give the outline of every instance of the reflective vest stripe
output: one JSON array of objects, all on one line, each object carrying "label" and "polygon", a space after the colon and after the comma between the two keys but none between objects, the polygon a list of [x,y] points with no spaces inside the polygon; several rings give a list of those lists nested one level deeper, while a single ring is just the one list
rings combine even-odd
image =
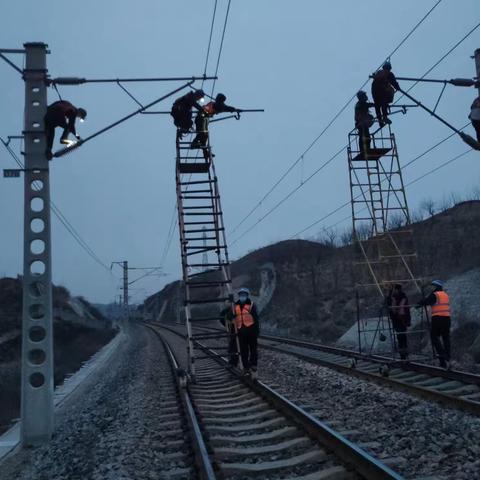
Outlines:
[{"label": "reflective vest stripe", "polygon": [[450,310],[449,297],[444,291],[434,292],[436,298],[436,302],[431,308],[431,312],[432,316],[450,316]]},{"label": "reflective vest stripe", "polygon": [[254,325],[254,319],[250,312],[251,312],[253,306],[253,302],[252,304],[246,304],[242,306],[240,305],[235,305],[235,320],[236,328],[239,329],[243,327],[243,326],[248,327]]}]

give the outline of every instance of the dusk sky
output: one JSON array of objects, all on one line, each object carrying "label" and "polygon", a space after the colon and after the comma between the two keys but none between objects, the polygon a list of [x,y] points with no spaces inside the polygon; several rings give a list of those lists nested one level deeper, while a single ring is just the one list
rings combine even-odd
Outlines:
[{"label": "dusk sky", "polygon": [[[232,0],[215,91],[227,94],[227,103],[242,108],[265,108],[265,113],[244,114],[240,121],[231,120],[211,125],[211,139],[219,179],[231,258],[237,258],[264,245],[289,238],[350,199],[346,153],[342,153],[239,241],[235,240],[300,183],[346,144],[348,132],[353,128],[353,101],[276,189],[238,229],[234,228],[306,149],[344,105],[437,0],[391,2],[383,0],[304,0],[298,1]],[[139,115],[51,164],[51,193],[53,201],[103,263],[126,260],[134,267],[162,266],[168,276],[147,278],[132,285],[132,302],[136,303],[181,276],[178,230],[166,244],[175,204],[175,129],[169,115]],[[203,74],[215,0],[82,1],[74,3],[55,0],[37,1],[4,2],[1,15],[0,48],[19,48],[27,41],[43,41],[49,45],[48,67],[50,75],[95,78],[189,76]],[[479,0],[443,0],[390,60],[397,76],[420,77],[480,22]],[[112,274],[88,256],[57,219],[52,216],[53,281],[94,302],[110,303],[119,292],[121,270],[115,267]],[[59,87],[62,97],[88,110],[88,120],[77,129],[85,137],[139,107],[114,83]],[[426,197],[439,202],[453,192],[465,197],[478,187],[480,178],[480,152],[471,152],[406,189],[411,209],[415,210]],[[0,178],[0,276],[15,276],[22,272],[23,181]],[[417,108],[392,118],[402,165],[408,162],[451,133],[444,125]],[[22,131],[24,84],[17,72],[1,61],[0,136],[17,135]],[[480,27],[428,74],[428,78],[474,77],[473,51],[480,46]],[[406,184],[468,149],[456,135],[403,171]],[[475,89],[448,86],[436,111],[457,127],[465,126]],[[125,85],[145,104],[182,84],[169,82]],[[207,74],[214,74],[228,0],[219,0]],[[350,225],[348,206],[302,234],[300,238],[312,238],[343,218],[336,228],[343,229]],[[434,106],[442,85],[420,84],[410,92],[427,105]],[[16,168],[14,161],[0,144],[0,168]],[[169,110],[175,97],[157,106],[159,110]],[[49,89],[49,103],[58,99],[55,90]],[[21,66],[22,56],[9,56]],[[18,155],[22,147],[17,141],[13,148]],[[213,84],[206,82],[204,87],[209,93]],[[131,280],[142,273],[131,271]]]}]

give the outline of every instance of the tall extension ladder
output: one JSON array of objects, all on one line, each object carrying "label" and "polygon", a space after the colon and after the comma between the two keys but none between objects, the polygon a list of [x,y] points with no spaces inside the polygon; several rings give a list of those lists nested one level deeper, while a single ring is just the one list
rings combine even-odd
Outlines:
[{"label": "tall extension ladder", "polygon": [[[176,189],[182,266],[185,294],[185,317],[188,338],[187,343],[188,367],[190,376],[195,380],[195,358],[196,341],[202,338],[226,337],[227,333],[194,334],[192,325],[197,322],[207,322],[219,320],[220,304],[233,299],[230,269],[224,224],[217,178],[210,146],[205,147],[205,159],[193,154],[198,151],[190,149],[190,141],[181,141],[177,134],[176,147]],[[209,262],[205,264],[204,253],[210,253]]]},{"label": "tall extension ladder", "polygon": [[[401,283],[408,292],[421,292],[420,279],[415,276],[416,253],[410,225],[411,221],[395,137],[389,125],[371,134],[371,147],[365,152],[361,151],[358,131],[354,129],[349,134],[348,158],[353,229],[354,238],[360,258],[355,265],[355,273],[357,289],[358,350],[371,353],[379,339],[384,340],[389,339],[390,348],[383,353],[391,353],[395,359],[396,343],[385,302],[386,291],[396,283]],[[425,330],[423,313],[422,319],[415,331],[417,344],[421,343]],[[381,303],[376,302],[377,294],[381,295]],[[364,308],[362,302],[370,306]]]}]

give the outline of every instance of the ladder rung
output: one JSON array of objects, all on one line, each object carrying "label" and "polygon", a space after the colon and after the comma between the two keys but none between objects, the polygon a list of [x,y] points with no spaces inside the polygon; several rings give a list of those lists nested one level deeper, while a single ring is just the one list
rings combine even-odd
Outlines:
[{"label": "ladder rung", "polygon": [[219,246],[217,247],[205,248],[196,250],[196,251],[189,252],[184,255],[189,256],[196,255],[198,254],[213,251],[217,251],[222,249],[226,249],[226,247],[224,246]]},{"label": "ladder rung", "polygon": [[197,221],[199,222],[193,221],[189,221],[191,222],[184,222],[183,225],[205,225],[209,224],[210,225],[214,225],[218,223],[215,221]]},{"label": "ladder rung", "polygon": [[189,321],[192,322],[212,321],[219,321],[223,318],[219,317],[202,317],[198,318],[190,318]]},{"label": "ladder rung", "polygon": [[219,195],[209,196],[188,195],[187,195],[182,196],[183,201],[184,200],[203,199],[219,199],[220,197]]},{"label": "ladder rung", "polygon": [[207,193],[211,193],[211,190],[207,189],[202,189],[204,190],[189,190],[181,191],[182,196],[183,195],[188,194]]},{"label": "ladder rung", "polygon": [[219,211],[221,212],[186,212],[182,214],[185,216],[210,216],[208,215],[218,216],[222,215],[223,212]]},{"label": "ladder rung", "polygon": [[187,243],[191,241],[199,241],[206,240],[204,241],[211,240],[216,240],[216,237],[189,237],[191,238],[186,238],[183,240],[182,241],[183,243]]},{"label": "ladder rung", "polygon": [[180,182],[179,181],[180,185],[193,185],[204,184],[208,184],[216,182],[216,179],[212,179],[210,180],[200,180],[196,181]]},{"label": "ladder rung", "polygon": [[[188,264],[189,267],[194,267],[192,268],[201,267],[218,267],[227,266],[230,264],[226,263],[208,263],[204,264],[197,263],[195,264]],[[194,274],[197,275],[199,274]]]},{"label": "ladder rung", "polygon": [[225,302],[226,300],[230,300],[230,298],[228,297],[220,297],[216,298],[210,298],[199,300],[191,300],[187,303],[194,305],[192,304],[199,304],[218,303]]},{"label": "ladder rung", "polygon": [[196,286],[200,287],[213,286],[225,285],[231,283],[231,280],[220,280],[218,281],[211,281],[191,282],[189,281],[185,282],[186,285],[191,286]]},{"label": "ladder rung", "polygon": [[201,229],[189,230],[184,230],[183,233],[186,234],[194,233],[209,232],[215,232],[224,230],[224,227],[220,227],[220,228]]},{"label": "ladder rung", "polygon": [[183,209],[186,210],[200,209],[204,209],[213,208],[213,206],[211,205],[203,206],[204,205],[200,206],[184,206]]}]

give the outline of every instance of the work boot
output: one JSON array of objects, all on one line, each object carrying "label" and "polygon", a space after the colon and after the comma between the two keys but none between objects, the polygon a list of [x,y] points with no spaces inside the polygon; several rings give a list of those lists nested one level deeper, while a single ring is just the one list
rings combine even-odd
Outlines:
[{"label": "work boot", "polygon": [[48,161],[52,160],[53,156],[53,154],[51,150],[47,150],[45,154]]},{"label": "work boot", "polygon": [[386,124],[392,124],[392,122],[387,116],[384,120]]}]

